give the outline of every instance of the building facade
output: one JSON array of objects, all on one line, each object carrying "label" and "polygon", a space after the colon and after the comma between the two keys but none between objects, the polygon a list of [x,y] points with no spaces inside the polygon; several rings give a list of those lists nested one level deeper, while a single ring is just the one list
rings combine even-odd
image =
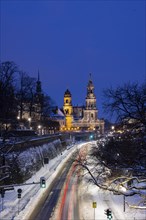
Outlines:
[{"label": "building facade", "polygon": [[87,85],[87,94],[85,100],[85,106],[72,106],[72,96],[69,90],[67,89],[64,95],[64,104],[63,108],[65,116],[66,123],[64,128],[61,129],[66,130],[89,130],[95,130],[99,132],[100,133],[104,133],[104,120],[102,120],[98,119],[98,110],[96,104],[96,97],[94,91],[94,87],[90,74],[90,78],[89,81]]},{"label": "building facade", "polygon": [[66,124],[65,123],[66,128],[70,130],[72,128],[73,124],[73,112],[72,101],[72,97],[70,92],[68,89],[65,91],[64,98],[64,102],[63,109],[65,116],[65,122]]}]

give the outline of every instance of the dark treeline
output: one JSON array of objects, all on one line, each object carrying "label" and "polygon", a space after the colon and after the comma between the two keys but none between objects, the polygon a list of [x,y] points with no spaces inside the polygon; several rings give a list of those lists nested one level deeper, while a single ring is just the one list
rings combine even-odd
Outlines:
[{"label": "dark treeline", "polygon": [[4,123],[5,125],[5,130],[7,130],[9,125],[14,128],[17,126],[18,117],[18,115],[20,120],[23,120],[23,116],[26,111],[27,110],[29,117],[32,117],[32,114],[36,113],[37,115],[37,107],[35,111],[35,104],[38,104],[39,108],[39,114],[44,117],[42,118],[45,120],[46,116],[47,118],[55,105],[54,101],[51,98],[51,97],[43,92],[41,87],[41,83],[38,79],[31,77],[25,72],[21,70],[20,69],[14,62],[6,61],[8,62],[4,62],[0,63],[0,120],[1,128]]}]

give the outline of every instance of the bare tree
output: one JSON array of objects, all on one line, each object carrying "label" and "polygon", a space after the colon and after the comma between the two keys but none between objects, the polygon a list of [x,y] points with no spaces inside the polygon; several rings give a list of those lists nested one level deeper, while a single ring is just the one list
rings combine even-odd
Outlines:
[{"label": "bare tree", "polygon": [[34,100],[34,96],[36,92],[36,79],[29,76],[24,72],[22,70],[20,73],[20,78],[19,85],[17,93],[18,108],[20,112],[20,119],[22,119],[23,114],[25,110],[27,104],[28,111],[31,118],[31,116]]},{"label": "bare tree", "polygon": [[142,125],[145,129],[146,131],[146,84],[140,85],[137,83],[127,83],[126,85],[120,86],[116,88],[111,88],[104,90],[104,94],[105,100],[103,107],[104,105],[105,112],[110,112],[110,113],[115,115],[116,116],[118,121],[123,121],[127,122],[131,119],[133,119],[133,123],[134,121],[138,127]]},{"label": "bare tree", "polygon": [[[145,142],[139,150],[139,142],[135,143],[135,140],[129,140],[129,144],[127,148],[127,142],[124,138],[116,139],[117,140],[111,139],[108,141],[101,141],[101,140],[97,143],[92,144],[88,145],[88,152],[86,149],[86,153],[83,153],[83,150],[78,152],[78,156],[75,161],[76,161],[77,166],[82,167],[84,171],[84,178],[86,178],[88,182],[92,183],[102,189],[110,191],[115,194],[119,194],[127,196],[132,196],[136,194],[138,195],[143,203],[144,204],[145,199],[146,183],[146,153]],[[142,208],[137,203],[133,208]],[[146,207],[143,205],[143,208]]]},{"label": "bare tree", "polygon": [[43,117],[44,119],[49,118],[52,112],[56,110],[56,104],[52,98],[46,94],[45,94],[43,98],[43,102],[42,105],[43,113],[42,111]]},{"label": "bare tree", "polygon": [[5,130],[9,124],[12,124],[12,121],[16,119],[17,109],[17,105],[15,95],[15,83],[14,83],[16,75],[18,71],[18,69],[15,63],[7,61],[7,62],[0,63],[0,118],[1,126],[5,125]]}]

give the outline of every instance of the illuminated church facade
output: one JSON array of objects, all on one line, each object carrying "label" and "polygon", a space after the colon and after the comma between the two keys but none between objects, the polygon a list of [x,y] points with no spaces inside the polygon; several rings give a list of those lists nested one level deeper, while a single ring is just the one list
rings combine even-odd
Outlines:
[{"label": "illuminated church facade", "polygon": [[85,100],[85,106],[73,106],[72,103],[72,97],[71,92],[67,89],[65,92],[64,97],[64,101],[63,110],[65,117],[65,126],[62,127],[61,130],[72,131],[78,131],[84,130],[82,131],[88,130],[86,131],[95,130],[102,134],[104,133],[104,120],[102,120],[98,119],[98,110],[96,104],[96,97],[94,91],[94,87],[90,74],[90,78],[87,85],[87,94]]}]

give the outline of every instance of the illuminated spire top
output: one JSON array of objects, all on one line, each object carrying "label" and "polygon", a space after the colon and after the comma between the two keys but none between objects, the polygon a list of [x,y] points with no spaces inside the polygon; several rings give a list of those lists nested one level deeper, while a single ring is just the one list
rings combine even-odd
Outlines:
[{"label": "illuminated spire top", "polygon": [[40,81],[40,77],[39,70],[38,68],[38,81]]},{"label": "illuminated spire top", "polygon": [[64,95],[67,96],[71,96],[71,93],[68,89],[66,90]]},{"label": "illuminated spire top", "polygon": [[89,78],[88,87],[92,87],[90,86],[94,87],[93,84],[92,80],[92,76],[90,72],[89,74]]}]

